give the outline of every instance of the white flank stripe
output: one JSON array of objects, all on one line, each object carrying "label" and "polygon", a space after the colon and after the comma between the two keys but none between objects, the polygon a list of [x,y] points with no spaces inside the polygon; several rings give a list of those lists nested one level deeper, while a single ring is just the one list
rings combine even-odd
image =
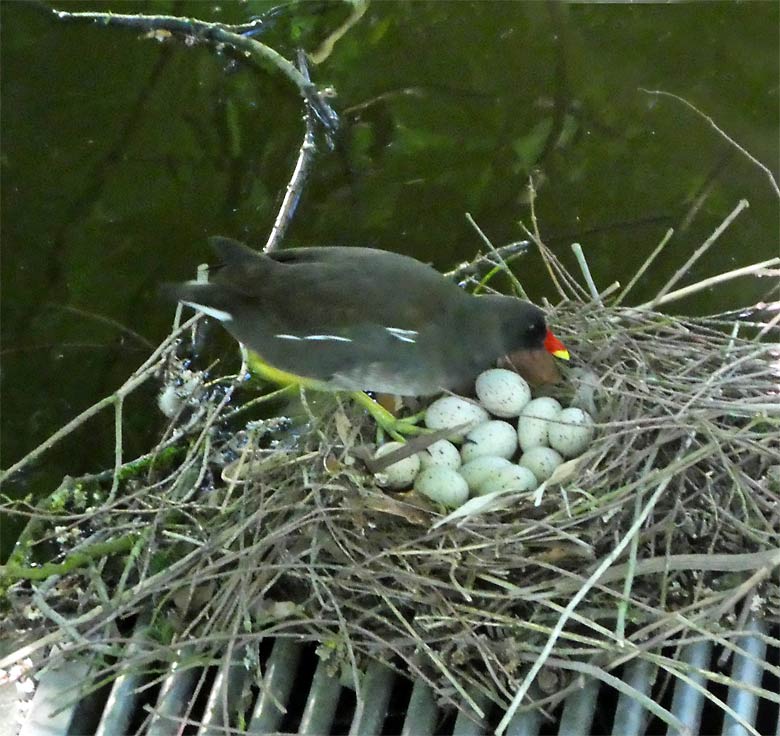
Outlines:
[{"label": "white flank stripe", "polygon": [[308,335],[302,338],[306,340],[325,341],[348,342],[352,342],[352,339],[341,336],[335,335]]},{"label": "white flank stripe", "polygon": [[228,312],[190,301],[182,301],[182,303],[222,322],[228,322],[233,320],[232,315]]},{"label": "white flank stripe", "polygon": [[273,337],[281,339],[300,341],[302,340],[323,341],[348,342],[352,342],[352,339],[336,335],[311,335],[299,336],[291,334],[278,334]]},{"label": "white flank stripe", "polygon": [[401,341],[409,343],[415,343],[416,341],[414,338],[419,334],[418,331],[391,327],[384,328],[395,338]]}]

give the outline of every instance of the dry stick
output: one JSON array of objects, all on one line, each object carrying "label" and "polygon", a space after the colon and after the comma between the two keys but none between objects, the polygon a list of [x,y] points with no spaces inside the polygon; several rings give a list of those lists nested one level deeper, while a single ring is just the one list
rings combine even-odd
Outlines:
[{"label": "dry stick", "polygon": [[[575,594],[559,618],[544,647],[526,675],[504,716],[495,731],[496,736],[500,736],[504,733],[531,685],[550,655],[567,622],[577,607],[594,585],[598,583],[601,577],[619,557],[643,525],[674,476],[673,474],[664,478],[658,485],[642,511],[636,518],[634,522],[609,555],[602,561],[594,572]],[[680,461],[682,454],[692,442],[694,434],[691,434],[679,453],[675,461]]]},{"label": "dry stick", "polygon": [[[567,301],[578,300],[582,301],[588,295],[584,289],[561,265],[546,245],[521,221],[518,223],[529,238],[536,246],[548,271],[548,273],[562,300]],[[571,296],[564,291],[560,282],[556,277],[553,270],[553,266],[557,269],[564,283],[570,290]]]},{"label": "dry stick", "polygon": [[[627,572],[624,581],[622,596],[618,603],[615,628],[615,632],[617,639],[622,644],[625,639],[625,624],[629,606],[630,596],[635,577],[638,556],[639,538],[638,534],[632,538],[628,555]],[[635,497],[635,507],[634,512],[635,516],[641,512],[641,507],[643,495],[640,491]]]},{"label": "dry stick", "polygon": [[196,19],[162,15],[135,15],[89,12],[72,12],[53,10],[54,15],[60,20],[73,21],[91,21],[105,25],[113,25],[150,31],[163,30],[182,35],[186,38],[204,38],[216,44],[226,44],[263,63],[269,62],[284,74],[298,89],[308,106],[306,117],[306,131],[297,162],[281,207],[264,250],[269,252],[275,249],[284,233],[297,203],[304,180],[310,166],[314,148],[313,121],[314,114],[330,131],[337,125],[337,116],[323,98],[311,81],[305,67],[305,61],[301,61],[302,71],[298,70],[290,61],[273,49],[252,38],[233,31],[221,24],[204,22]]},{"label": "dry stick", "polygon": [[674,233],[674,230],[670,227],[658,245],[632,278],[613,304],[614,307],[618,307],[627,295],[665,247]]},{"label": "dry stick", "polygon": [[780,256],[771,259],[736,269],[708,278],[674,291],[666,293],[661,299],[657,297],[651,301],[638,305],[637,309],[648,309],[675,301],[710,287],[742,276],[755,274],[765,269],[780,265]]},{"label": "dry stick", "polygon": [[529,299],[520,282],[514,274],[509,268],[502,256],[475,221],[470,213],[465,214],[467,220],[472,226],[488,248],[496,257],[522,298]]},{"label": "dry stick", "polygon": [[124,395],[118,392],[114,400],[115,425],[114,429],[115,433],[115,443],[114,451],[115,459],[112,485],[107,498],[107,504],[112,504],[119,489],[119,484],[120,470],[123,464],[123,413]]},{"label": "dry stick", "polygon": [[269,62],[286,76],[298,89],[301,95],[308,100],[313,92],[312,86],[290,61],[273,49],[252,38],[230,31],[220,24],[201,21],[193,18],[163,15],[121,14],[106,12],[71,12],[53,9],[52,13],[59,19],[65,21],[90,21],[102,26],[119,26],[148,32],[159,30],[181,35],[186,38],[203,39],[216,43],[222,43],[244,52],[255,60],[265,64]]},{"label": "dry stick", "polygon": [[[764,325],[758,334],[755,339],[757,341],[767,334],[773,329],[777,326],[780,321],[780,310],[771,320]],[[777,303],[780,305],[780,302]]]},{"label": "dry stick", "polygon": [[529,203],[531,220],[533,232],[529,231],[521,221],[520,225],[525,231],[536,245],[548,271],[550,277],[559,294],[563,299],[567,299],[567,295],[562,288],[553,270],[551,261],[546,249],[542,241],[535,209],[536,191],[534,186],[532,177],[529,175],[528,184]]},{"label": "dry stick", "polygon": [[[282,240],[294,214],[313,161],[315,149],[314,118],[311,108],[307,105],[304,116],[305,126],[304,136],[290,181],[287,185],[284,198],[263,251],[267,253],[274,251]],[[310,84],[310,79],[303,54],[299,53],[299,66],[304,77]]]},{"label": "dry stick", "polygon": [[303,140],[292,176],[287,186],[281,207],[274,222],[268,239],[263,249],[263,253],[269,253],[275,250],[283,238],[292,218],[313,160],[313,154],[315,150],[313,119],[311,112],[307,110],[305,117],[306,127]]},{"label": "dry stick", "polygon": [[605,299],[620,288],[621,284],[617,281],[615,281],[602,291],[599,294],[599,299],[603,301]]},{"label": "dry stick", "polygon": [[676,94],[660,90],[650,90],[639,87],[640,91],[651,95],[668,97],[681,103],[693,111],[705,120],[729,143],[733,146],[749,160],[766,174],[776,195],[780,198],[780,186],[769,168],[762,163],[721,129],[714,121],[711,117],[701,111],[691,103]]},{"label": "dry stick", "polygon": [[[462,263],[451,270],[443,273],[446,277],[459,280],[462,278],[479,272],[479,265],[486,263],[491,266],[496,265],[489,254],[480,255],[470,262]],[[517,241],[495,248],[496,253],[503,259],[511,258],[527,251],[530,242],[526,240]]]},{"label": "dry stick", "polygon": [[688,260],[673,276],[659,292],[649,305],[651,309],[655,307],[678,281],[685,275],[690,268],[717,240],[720,236],[741,212],[749,206],[748,200],[742,199],[738,204],[710,236],[691,256]]}]

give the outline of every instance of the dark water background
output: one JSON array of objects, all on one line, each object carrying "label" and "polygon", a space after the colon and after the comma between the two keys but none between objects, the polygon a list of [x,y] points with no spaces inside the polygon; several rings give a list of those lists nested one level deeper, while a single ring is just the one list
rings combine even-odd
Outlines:
[{"label": "dark water background", "polygon": [[[538,183],[538,216],[547,242],[569,264],[571,241],[583,242],[597,284],[626,283],[670,226],[679,232],[632,298],[634,304],[650,297],[744,197],[751,205],[687,277],[688,282],[778,254],[778,203],[764,175],[681,103],[644,94],[639,88],[666,90],[693,102],[776,174],[778,168],[780,15],[778,2],[614,5],[438,1],[434,2],[375,2],[312,74],[316,84],[333,86],[343,125],[335,152],[321,143],[315,169],[285,244],[366,244],[404,252],[445,268],[476,253],[481,243],[463,215],[470,211],[497,246],[523,237],[518,222],[530,219],[524,190],[530,173]],[[255,69],[203,44],[159,43],[132,31],[60,22],[37,5],[4,0],[2,12],[2,406],[1,465],[6,468],[81,411],[117,388],[169,330],[173,309],[155,298],[158,282],[191,277],[196,264],[208,259],[207,235],[222,234],[264,243],[302,140],[301,104],[295,89],[277,73]],[[55,488],[61,477],[111,467],[114,417],[107,411],[8,484],[6,493],[43,495]],[[297,47],[314,50],[350,13],[342,3],[301,2],[278,15],[261,40],[293,59]],[[64,8],[167,13],[242,23],[274,6],[266,2],[64,2]],[[672,306],[671,311],[707,314],[765,299],[770,285],[742,280]],[[161,431],[152,388],[129,401],[125,422],[126,458],[144,451]],[[534,298],[555,294],[531,257],[518,265],[519,277]]]}]

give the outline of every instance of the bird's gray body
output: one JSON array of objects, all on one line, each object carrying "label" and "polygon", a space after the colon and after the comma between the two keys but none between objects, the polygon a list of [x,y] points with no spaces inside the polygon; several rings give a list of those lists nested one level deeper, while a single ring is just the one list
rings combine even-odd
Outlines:
[{"label": "bird's gray body", "polygon": [[[233,240],[212,237],[211,242],[222,263],[211,270],[208,284],[191,282],[167,287],[173,297],[220,319],[231,334],[275,368],[323,383],[334,390],[369,390],[408,395],[426,395],[462,386],[510,350],[521,347],[525,336],[517,320],[545,324],[540,310],[532,305],[510,297],[473,297],[425,264],[403,255],[375,249],[351,247],[315,247],[280,251],[270,255],[261,254]],[[541,343],[543,335],[532,340]]]}]

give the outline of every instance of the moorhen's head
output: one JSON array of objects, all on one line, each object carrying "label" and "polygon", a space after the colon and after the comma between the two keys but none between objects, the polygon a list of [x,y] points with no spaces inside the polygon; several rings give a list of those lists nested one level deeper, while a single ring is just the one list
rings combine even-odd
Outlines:
[{"label": "moorhen's head", "polygon": [[505,354],[520,350],[545,350],[556,357],[568,359],[568,352],[563,344],[553,334],[547,326],[544,312],[534,304],[513,297],[492,295],[478,298],[489,311],[491,318],[498,327],[498,339]]},{"label": "moorhen's head", "polygon": [[552,383],[558,380],[559,374],[552,356],[566,360],[570,357],[564,345],[548,328],[544,312],[534,304],[512,297],[491,295],[479,298],[490,312],[493,322],[497,327],[495,352],[505,367],[512,367],[533,384]]}]

